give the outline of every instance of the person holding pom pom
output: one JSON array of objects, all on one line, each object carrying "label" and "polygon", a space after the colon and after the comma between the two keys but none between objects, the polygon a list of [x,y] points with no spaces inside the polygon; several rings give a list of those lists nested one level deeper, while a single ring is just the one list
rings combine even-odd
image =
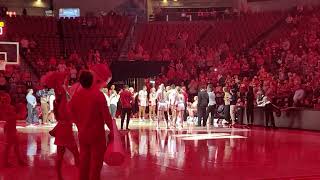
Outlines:
[{"label": "person holding pom pom", "polygon": [[5,116],[1,116],[1,120],[5,120],[4,131],[5,138],[5,142],[4,155],[3,153],[4,159],[4,166],[6,167],[10,167],[13,165],[9,163],[9,158],[10,149],[14,147],[14,151],[15,155],[18,159],[18,163],[22,166],[28,165],[27,164],[23,159],[20,153],[19,143],[16,126],[16,122],[18,117],[15,107],[10,104],[11,103],[10,96],[8,97],[10,98],[6,98],[6,102],[1,102],[0,106],[1,112],[1,114],[5,114]]},{"label": "person holding pom pom", "polygon": [[104,154],[106,150],[106,133],[104,127],[105,123],[110,130],[109,139],[113,139],[112,135],[113,133],[113,124],[111,116],[104,96],[100,89],[104,83],[98,79],[98,75],[103,76],[96,71],[94,76],[93,72],[87,71],[83,71],[80,75],[80,82],[81,88],[73,95],[71,99],[70,104],[71,111],[79,132],[78,134],[80,147],[80,157],[79,180],[99,180],[104,158]]}]

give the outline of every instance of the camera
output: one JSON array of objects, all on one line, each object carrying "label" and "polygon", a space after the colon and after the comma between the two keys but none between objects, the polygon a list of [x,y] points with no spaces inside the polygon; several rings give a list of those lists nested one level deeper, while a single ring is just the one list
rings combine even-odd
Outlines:
[{"label": "camera", "polygon": [[48,94],[48,90],[44,89],[37,91],[36,95],[39,97],[42,97],[50,95]]},{"label": "camera", "polygon": [[43,97],[48,96],[55,95],[54,90],[52,89],[48,90],[50,89],[43,89],[38,91],[37,91],[36,95],[39,97]]}]

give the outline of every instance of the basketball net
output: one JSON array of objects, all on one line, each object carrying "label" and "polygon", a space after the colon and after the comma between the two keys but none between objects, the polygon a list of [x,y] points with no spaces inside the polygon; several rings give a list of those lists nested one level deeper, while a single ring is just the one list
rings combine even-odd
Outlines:
[{"label": "basketball net", "polygon": [[4,60],[0,60],[0,71],[5,71],[6,67],[6,62]]}]

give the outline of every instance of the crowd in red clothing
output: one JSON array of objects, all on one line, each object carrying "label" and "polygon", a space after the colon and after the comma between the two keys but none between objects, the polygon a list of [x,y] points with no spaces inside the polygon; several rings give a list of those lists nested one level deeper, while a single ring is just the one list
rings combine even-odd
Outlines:
[{"label": "crowd in red clothing", "polygon": [[[187,31],[181,30],[176,37],[166,37],[165,46],[155,54],[141,44],[138,44],[129,51],[128,58],[131,60],[150,60],[156,57],[155,59],[171,61],[171,63],[167,70],[157,78],[156,83],[158,85],[162,83],[169,84],[176,84],[180,86],[187,86],[189,94],[196,94],[199,87],[209,83],[215,85],[217,92],[222,92],[222,87],[226,86],[230,87],[237,83],[240,93],[246,92],[249,85],[253,86],[256,92],[261,88],[271,96],[279,101],[284,101],[282,105],[289,105],[288,99],[291,99],[297,89],[303,89],[305,96],[303,104],[307,106],[318,106],[320,93],[320,85],[317,80],[320,76],[320,55],[319,57],[320,35],[319,29],[320,23],[320,16],[317,10],[305,10],[299,6],[298,11],[289,15],[283,23],[271,33],[261,42],[252,48],[245,48],[237,53],[227,37],[225,41],[220,43],[218,47],[214,48],[195,43],[194,38],[195,34],[191,34]],[[73,51],[68,58],[58,57],[45,58],[40,56],[32,59],[31,64],[38,70],[40,75],[48,71],[70,71],[71,78],[74,82],[82,69],[88,69],[92,64],[101,63],[108,63],[110,60],[103,58],[100,54],[101,51],[91,49],[84,58],[77,51]],[[4,81],[3,75],[0,75],[0,87],[4,88],[8,82]],[[108,41],[106,40],[100,45],[108,47]],[[191,25],[192,33],[195,31]],[[201,26],[199,23],[194,26]]]},{"label": "crowd in red clothing", "polygon": [[[320,54],[319,50],[320,44],[320,33],[319,29],[320,25],[320,14],[315,11],[305,11],[294,16],[294,23],[287,22],[281,26],[288,27],[288,31],[280,32],[284,38],[280,39],[276,39],[271,36],[267,38],[256,46],[250,49],[246,49],[239,53],[236,53],[230,50],[228,43],[222,44],[217,52],[212,49],[195,45],[191,48],[184,51],[183,55],[172,60],[167,72],[157,79],[156,83],[187,85],[190,94],[195,94],[200,86],[210,83],[216,85],[216,91],[221,91],[223,86],[230,87],[237,85],[241,93],[246,92],[250,84],[254,87],[255,92],[258,92],[261,88],[266,92],[278,103],[282,106],[289,106],[292,98],[296,90],[303,89],[305,98],[301,104],[307,107],[318,107],[320,102],[320,85],[318,80],[320,77]],[[174,52],[180,50],[173,48],[169,49],[165,47],[164,51],[169,52]]]}]

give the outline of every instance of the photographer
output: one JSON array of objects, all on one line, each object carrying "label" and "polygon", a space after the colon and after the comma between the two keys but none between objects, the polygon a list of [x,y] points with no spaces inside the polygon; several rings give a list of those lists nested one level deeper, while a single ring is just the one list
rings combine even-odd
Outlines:
[{"label": "photographer", "polygon": [[50,89],[48,93],[48,97],[49,107],[48,119],[51,123],[55,123],[54,108],[54,102],[56,98],[55,95],[54,89]]},{"label": "photographer", "polygon": [[42,123],[43,125],[47,125],[48,123],[49,105],[49,102],[48,89],[46,88],[41,90],[40,89],[37,93],[37,96],[40,97],[41,108],[42,114]]}]

